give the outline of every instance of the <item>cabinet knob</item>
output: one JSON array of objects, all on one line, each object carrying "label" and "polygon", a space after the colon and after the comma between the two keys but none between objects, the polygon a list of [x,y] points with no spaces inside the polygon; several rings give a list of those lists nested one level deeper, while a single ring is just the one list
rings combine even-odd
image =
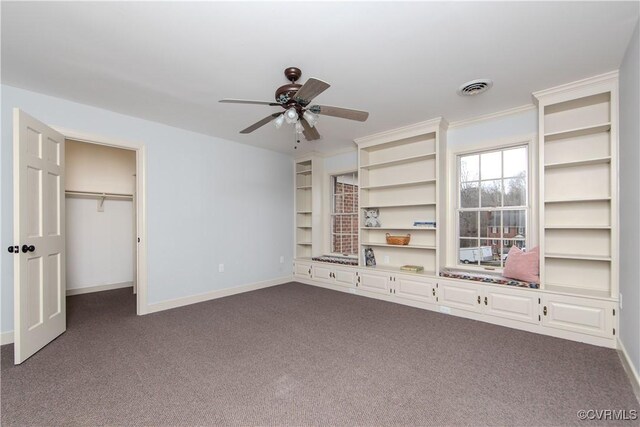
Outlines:
[{"label": "cabinet knob", "polygon": [[484,299],[484,304],[487,305],[488,305],[488,297],[485,296]]},{"label": "cabinet knob", "polygon": [[547,306],[544,306],[543,309],[543,315],[546,316],[547,316]]},{"label": "cabinet knob", "polygon": [[477,301],[478,302],[476,303],[481,304],[481,298],[478,294]]},{"label": "cabinet knob", "polygon": [[436,295],[435,288],[432,288],[432,295],[435,296]]}]

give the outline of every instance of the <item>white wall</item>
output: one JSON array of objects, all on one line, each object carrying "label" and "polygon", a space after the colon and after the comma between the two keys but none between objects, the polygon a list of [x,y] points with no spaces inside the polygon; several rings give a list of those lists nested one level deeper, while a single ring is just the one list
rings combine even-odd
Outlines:
[{"label": "white wall", "polygon": [[[13,240],[12,107],[18,107],[42,121],[51,125],[115,139],[142,142],[147,146],[147,235],[148,261],[148,303],[154,303],[267,280],[290,276],[292,271],[293,235],[293,198],[292,157],[283,154],[196,133],[4,85],[1,89],[1,147],[0,151],[2,260],[0,294],[0,332],[13,330],[13,257],[5,249]],[[225,263],[225,273],[217,273],[217,263]],[[279,263],[280,255],[284,256],[284,263]]]},{"label": "white wall", "polygon": [[71,198],[66,198],[66,290],[84,288],[96,286],[133,282],[133,264],[135,257],[133,246],[134,233],[133,206],[132,201],[124,200],[105,200],[103,213],[97,211],[98,199]]},{"label": "white wall", "polygon": [[620,210],[620,292],[622,296],[622,306],[620,312],[620,338],[637,372],[640,372],[640,266],[638,262],[640,251],[640,109],[640,73],[639,66],[640,36],[637,24],[620,68],[620,131],[619,136],[620,162],[619,166]]}]

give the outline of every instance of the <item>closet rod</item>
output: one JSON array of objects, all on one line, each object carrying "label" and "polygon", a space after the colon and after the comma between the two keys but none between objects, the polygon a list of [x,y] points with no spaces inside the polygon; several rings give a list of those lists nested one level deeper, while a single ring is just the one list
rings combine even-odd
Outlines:
[{"label": "closet rod", "polygon": [[65,195],[72,196],[96,197],[99,198],[118,198],[133,199],[133,194],[113,193],[98,192],[76,191],[65,191]]}]

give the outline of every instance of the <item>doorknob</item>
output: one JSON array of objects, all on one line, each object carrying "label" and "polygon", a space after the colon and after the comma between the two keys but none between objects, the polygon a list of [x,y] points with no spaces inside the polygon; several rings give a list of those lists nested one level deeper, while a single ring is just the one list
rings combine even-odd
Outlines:
[{"label": "doorknob", "polygon": [[19,253],[20,251],[20,249],[18,245],[14,245],[16,246],[9,246],[8,248],[8,252],[11,253]]},{"label": "doorknob", "polygon": [[35,250],[35,246],[31,245],[26,245],[26,244],[22,246],[22,251],[23,253],[30,252],[34,252]]}]

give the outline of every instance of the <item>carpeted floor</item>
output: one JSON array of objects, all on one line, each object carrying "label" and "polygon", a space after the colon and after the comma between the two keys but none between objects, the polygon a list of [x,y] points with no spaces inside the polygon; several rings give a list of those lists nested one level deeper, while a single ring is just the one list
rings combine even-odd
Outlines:
[{"label": "carpeted floor", "polygon": [[[2,346],[1,425],[401,425],[596,425],[589,421],[579,421],[576,414],[579,409],[640,410],[616,351],[543,336],[295,283],[288,284],[140,317],[135,316],[135,300],[129,289],[68,297],[68,331],[20,366],[13,366],[13,346]],[[638,425],[628,421],[621,425]]]}]

